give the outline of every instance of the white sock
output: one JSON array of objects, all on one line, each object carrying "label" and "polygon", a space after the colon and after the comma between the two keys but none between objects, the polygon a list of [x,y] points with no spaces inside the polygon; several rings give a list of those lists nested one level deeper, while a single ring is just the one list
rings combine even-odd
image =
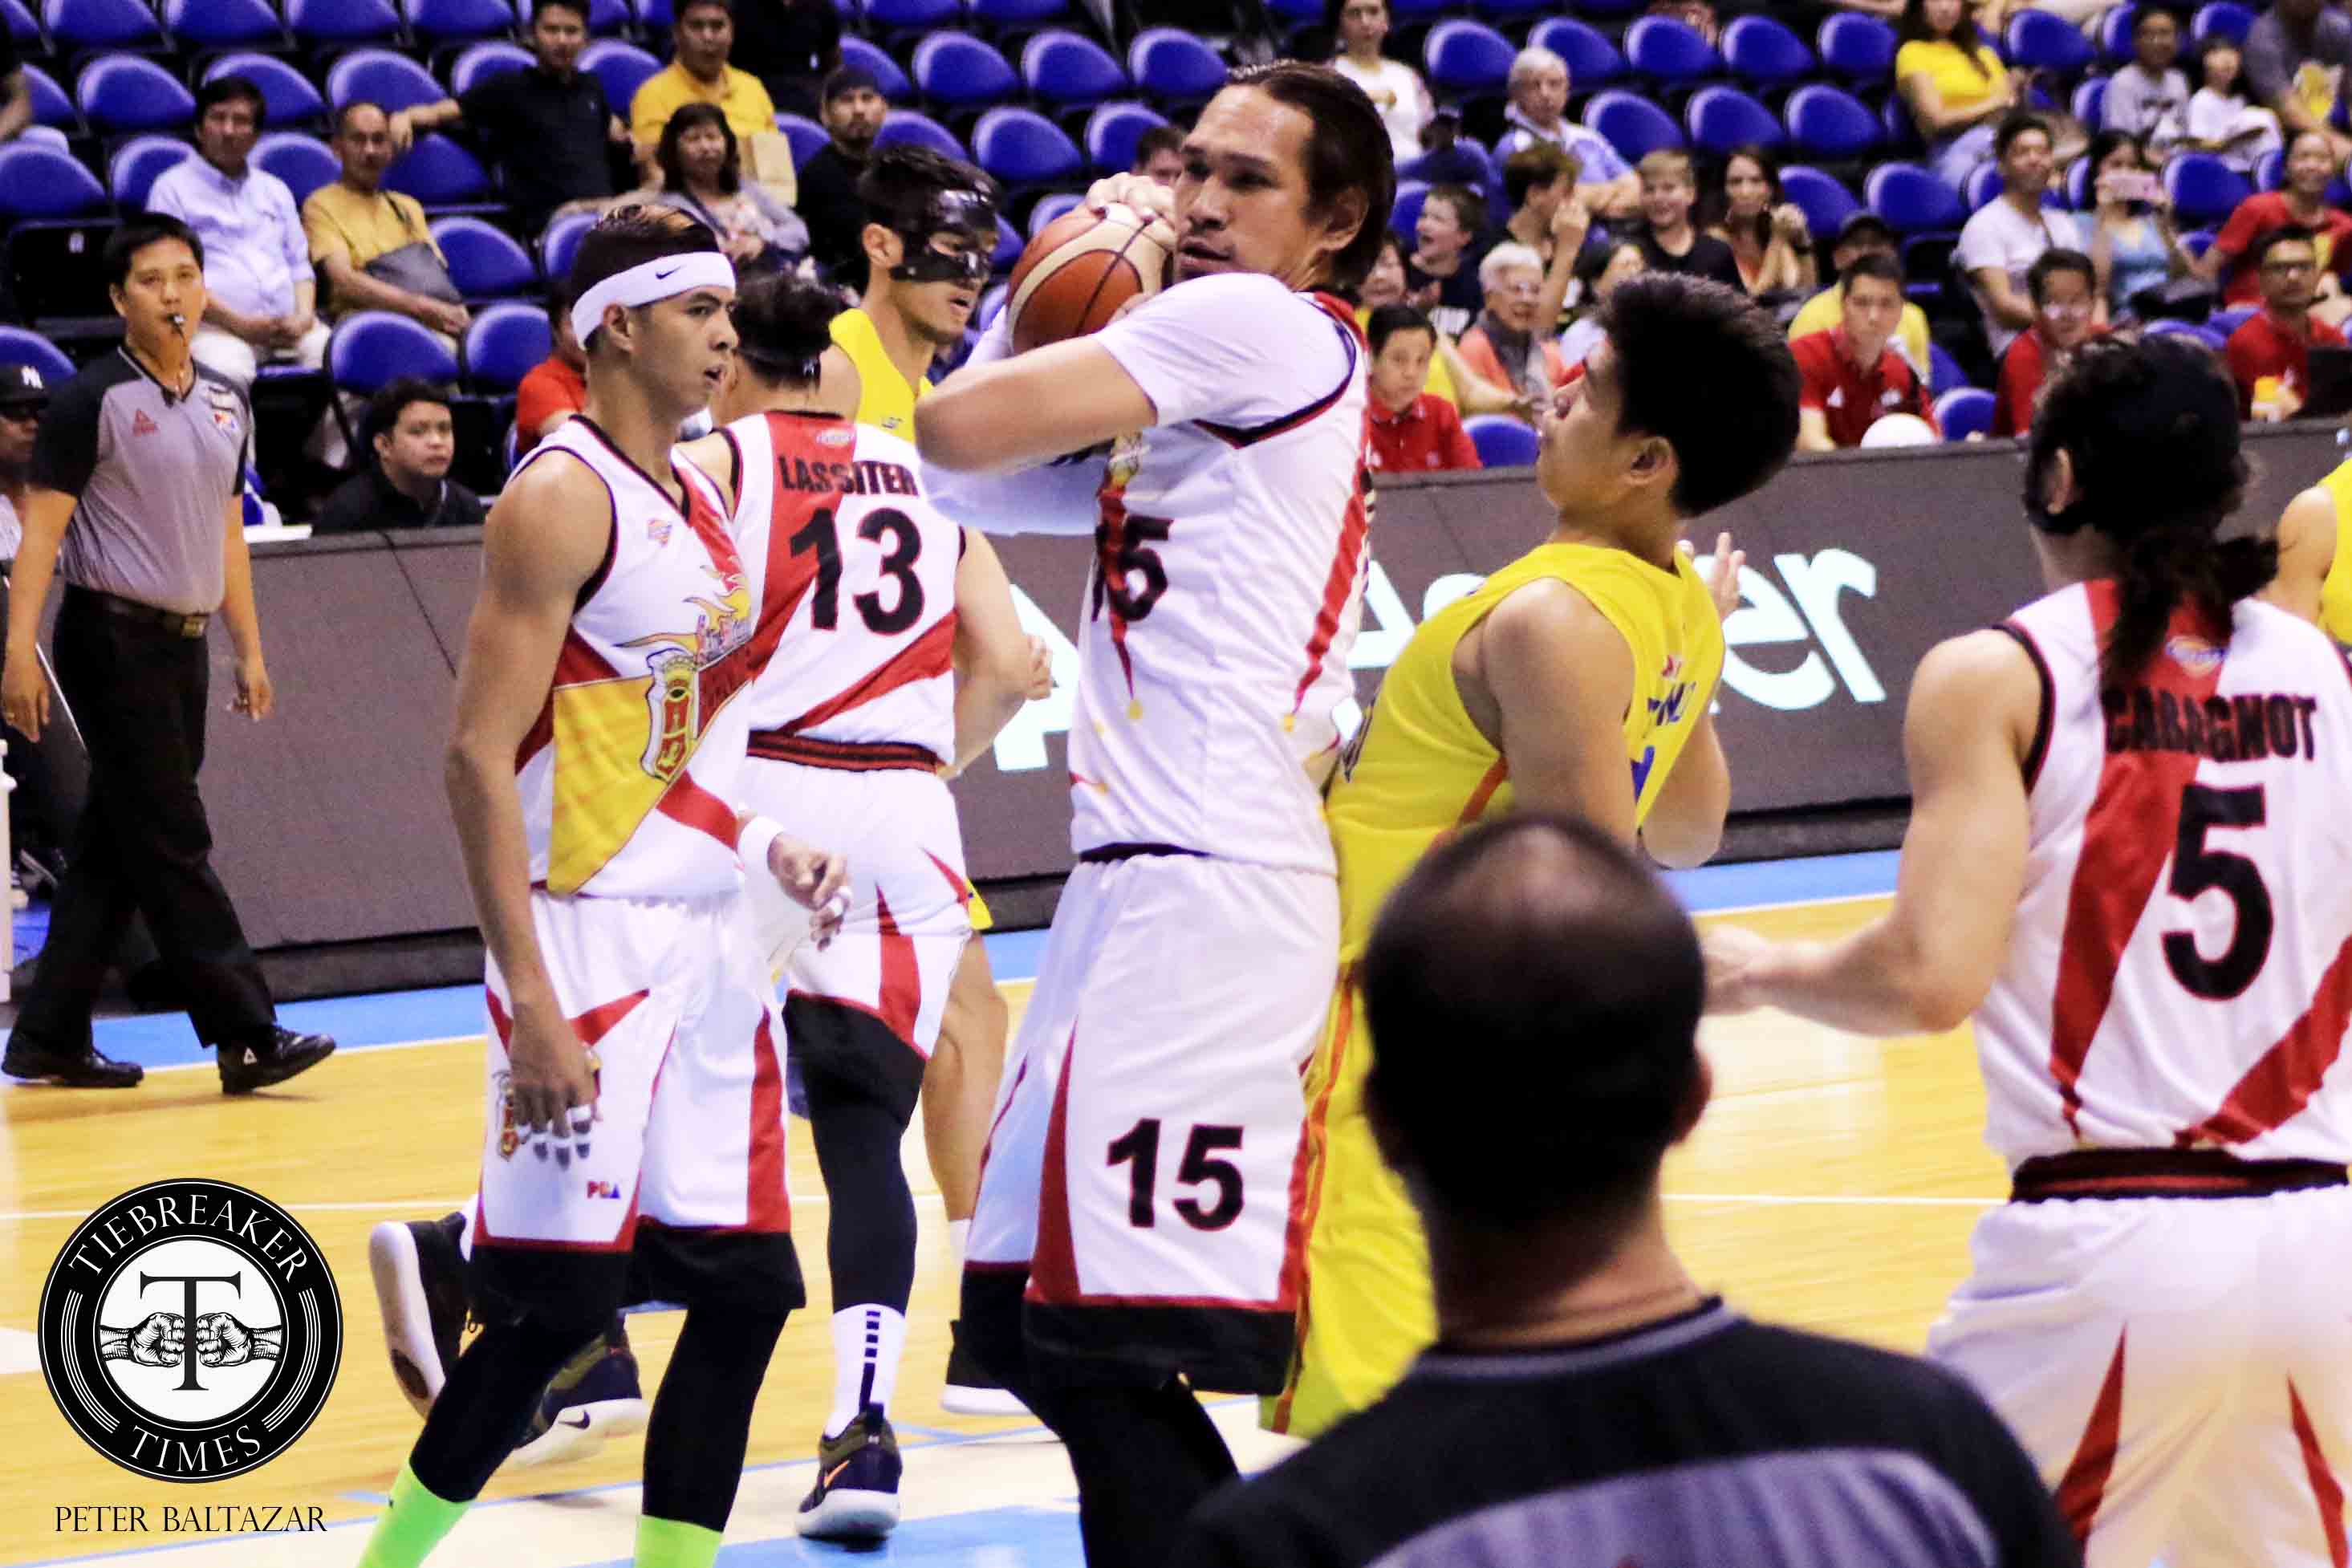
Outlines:
[{"label": "white sock", "polygon": [[969,1234],[971,1224],[971,1219],[950,1220],[948,1225],[951,1269],[959,1277],[962,1270],[967,1254]]},{"label": "white sock", "polygon": [[831,1322],[835,1361],[835,1386],[833,1405],[824,1431],[825,1437],[837,1436],[866,1405],[881,1405],[886,1413],[894,1390],[906,1337],[906,1321],[902,1312],[869,1302],[834,1314]]}]

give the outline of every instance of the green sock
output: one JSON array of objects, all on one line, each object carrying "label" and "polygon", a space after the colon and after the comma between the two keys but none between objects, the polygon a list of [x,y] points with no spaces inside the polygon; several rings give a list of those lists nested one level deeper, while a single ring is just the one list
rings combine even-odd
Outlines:
[{"label": "green sock", "polygon": [[712,1568],[720,1549],[722,1533],[687,1522],[641,1515],[637,1530],[634,1568]]},{"label": "green sock", "polygon": [[357,1568],[418,1568],[458,1521],[470,1503],[446,1500],[431,1492],[417,1479],[405,1462],[393,1486],[390,1510],[379,1519],[364,1550]]}]

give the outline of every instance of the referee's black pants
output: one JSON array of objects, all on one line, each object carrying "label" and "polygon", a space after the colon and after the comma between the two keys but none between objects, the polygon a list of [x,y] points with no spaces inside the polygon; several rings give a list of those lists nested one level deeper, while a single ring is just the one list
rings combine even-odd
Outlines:
[{"label": "referee's black pants", "polygon": [[274,1023],[274,1005],[230,900],[209,863],[212,837],[196,782],[205,752],[208,677],[207,641],[109,611],[99,595],[68,584],[56,621],[52,652],[58,681],[81,728],[90,769],[88,796],[52,910],[48,936],[17,1016],[17,1030],[45,1047],[71,1049],[88,1041],[91,1011],[133,910],[143,915],[200,1039],[207,1044],[248,1043],[266,1037]]}]

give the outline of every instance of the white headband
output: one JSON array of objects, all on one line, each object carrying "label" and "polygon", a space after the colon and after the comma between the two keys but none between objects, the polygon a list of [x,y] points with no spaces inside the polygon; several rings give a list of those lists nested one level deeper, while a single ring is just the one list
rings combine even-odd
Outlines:
[{"label": "white headband", "polygon": [[737,279],[731,264],[721,252],[705,251],[662,257],[603,279],[582,294],[572,306],[569,316],[576,340],[582,343],[599,327],[607,306],[640,307],[704,288],[733,289]]}]

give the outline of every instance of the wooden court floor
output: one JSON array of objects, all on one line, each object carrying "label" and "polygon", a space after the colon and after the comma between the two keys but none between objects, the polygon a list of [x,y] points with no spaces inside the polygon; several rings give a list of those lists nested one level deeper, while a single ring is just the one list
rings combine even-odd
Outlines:
[{"label": "wooden court floor", "polygon": [[[236,1180],[290,1207],[324,1248],[341,1291],[347,1337],[341,1375],[320,1416],[293,1448],[257,1473],[208,1487],[172,1486],[123,1472],[84,1446],[61,1418],[37,1371],[0,1371],[0,1565],[153,1546],[156,1536],[60,1531],[56,1510],[68,1504],[168,1504],[316,1505],[329,1522],[373,1515],[417,1428],[383,1362],[363,1247],[378,1220],[437,1215],[471,1192],[478,1136],[480,1046],[478,1038],[347,1053],[283,1091],[225,1101],[209,1066],[158,1073],[131,1093],[0,1089],[0,1340],[33,1327],[41,1287],[61,1242],[82,1215],[119,1192],[167,1174]],[[1769,1014],[1708,1024],[1705,1036],[1717,1095],[1694,1141],[1667,1167],[1672,1233],[1697,1278],[1753,1314],[1916,1351],[1945,1295],[1966,1271],[1969,1226],[2003,1188],[2001,1167],[1979,1142],[1983,1101],[1967,1031],[1879,1044]],[[831,1393],[822,1188],[801,1126],[791,1153],[797,1232],[813,1300],[788,1326],[769,1374],[751,1436],[752,1462],[809,1458]],[[901,1421],[958,1431],[1015,1425],[956,1417],[938,1409],[953,1293],[941,1214],[916,1133],[907,1149],[922,1230],[906,1365],[893,1413]],[[492,1498],[634,1480],[641,1446],[625,1438],[588,1463],[494,1479]],[[1723,916],[1779,936],[1825,936],[1848,931],[1885,907],[1874,898]],[[648,1394],[657,1380],[680,1319],[659,1313],[630,1320]],[[1028,985],[1006,986],[1017,1016]]]}]

